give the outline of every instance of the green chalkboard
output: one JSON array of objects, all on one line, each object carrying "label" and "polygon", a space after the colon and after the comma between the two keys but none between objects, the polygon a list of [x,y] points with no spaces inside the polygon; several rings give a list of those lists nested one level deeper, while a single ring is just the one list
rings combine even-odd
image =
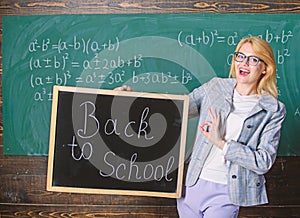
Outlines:
[{"label": "green chalkboard", "polygon": [[[136,14],[122,15],[118,14],[108,15],[60,15],[38,16],[3,16],[3,110],[4,132],[4,153],[21,155],[25,154],[36,155],[48,155],[50,113],[53,85],[72,86],[109,89],[125,84],[130,85],[139,91],[178,94],[186,94],[215,76],[224,77],[228,76],[231,55],[236,45],[241,38],[248,35],[260,36],[269,42],[274,50],[278,70],[277,75],[280,95],[279,99],[284,102],[287,108],[287,117],[282,130],[282,138],[278,154],[291,156],[300,155],[300,139],[298,135],[300,127],[300,64],[298,58],[300,35],[300,15],[292,14]],[[187,147],[192,144],[196,129],[196,119],[189,121]]]}]

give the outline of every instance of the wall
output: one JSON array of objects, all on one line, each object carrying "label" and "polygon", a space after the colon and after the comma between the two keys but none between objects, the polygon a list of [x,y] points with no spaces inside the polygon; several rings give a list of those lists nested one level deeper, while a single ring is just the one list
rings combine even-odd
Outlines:
[{"label": "wall", "polygon": [[[177,217],[176,208],[176,203],[174,199],[104,195],[92,195],[46,192],[47,157],[39,156],[3,156],[3,129],[1,109],[0,150],[0,217],[80,217],[84,216],[97,217]],[[126,13],[243,13],[300,13],[300,2],[296,0],[287,0],[283,2],[278,0],[265,2],[257,1],[191,1],[184,2],[180,1],[158,1],[154,0],[142,1],[93,1],[89,0],[85,1],[48,1],[44,0],[38,1],[31,1],[1,0],[0,5],[0,15],[17,15],[83,13],[87,14]],[[274,166],[267,175],[267,182],[270,204],[256,207],[242,208],[240,212],[240,217],[300,217],[300,191],[298,187],[299,175],[299,157],[278,157]],[[2,16],[0,22],[0,39],[2,43]],[[2,60],[0,70],[2,75]]]}]

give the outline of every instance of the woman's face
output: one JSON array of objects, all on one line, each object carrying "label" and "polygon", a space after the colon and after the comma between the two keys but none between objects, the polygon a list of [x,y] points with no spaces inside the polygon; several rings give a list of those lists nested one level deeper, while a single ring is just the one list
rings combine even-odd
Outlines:
[{"label": "woman's face", "polygon": [[[258,57],[258,55],[253,51],[252,46],[250,43],[246,43],[244,44],[243,44],[239,51],[239,55],[240,61],[241,62],[235,61],[235,68],[237,83],[237,85],[241,85],[244,87],[246,86],[247,88],[253,90],[257,91],[256,90],[257,85],[262,75],[266,73],[266,67],[264,62],[262,61],[258,61],[258,62],[254,67],[255,61],[256,59],[251,57],[249,58],[247,57],[252,56]],[[245,54],[246,56],[242,62],[241,60]]]}]

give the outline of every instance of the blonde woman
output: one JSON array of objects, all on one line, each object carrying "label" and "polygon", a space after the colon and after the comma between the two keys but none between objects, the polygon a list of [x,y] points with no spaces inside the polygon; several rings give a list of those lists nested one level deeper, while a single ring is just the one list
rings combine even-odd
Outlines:
[{"label": "blonde woman", "polygon": [[246,37],[240,41],[233,55],[230,73],[231,78],[226,79],[214,78],[193,91],[190,95],[190,101],[189,116],[199,115],[199,129],[190,160],[186,180],[185,195],[177,201],[177,207],[180,217],[204,217],[215,218],[238,217],[239,206],[250,206],[268,203],[266,191],[264,174],[268,172],[275,161],[280,137],[280,129],[286,113],[285,107],[277,98],[276,75],[276,68],[273,51],[267,42],[258,37]]}]

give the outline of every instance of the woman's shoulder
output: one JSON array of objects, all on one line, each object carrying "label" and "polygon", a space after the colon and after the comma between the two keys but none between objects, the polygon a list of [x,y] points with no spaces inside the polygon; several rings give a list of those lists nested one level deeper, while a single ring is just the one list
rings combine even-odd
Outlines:
[{"label": "woman's shoulder", "polygon": [[272,94],[267,93],[263,93],[262,98],[261,96],[260,104],[267,110],[269,110],[273,112],[277,112],[284,113],[285,115],[286,111],[285,104],[278,99],[271,95]]},{"label": "woman's shoulder", "polygon": [[217,87],[219,88],[223,87],[228,88],[231,90],[236,84],[236,80],[232,78],[225,78],[217,77],[213,77],[208,83],[209,86]]}]

